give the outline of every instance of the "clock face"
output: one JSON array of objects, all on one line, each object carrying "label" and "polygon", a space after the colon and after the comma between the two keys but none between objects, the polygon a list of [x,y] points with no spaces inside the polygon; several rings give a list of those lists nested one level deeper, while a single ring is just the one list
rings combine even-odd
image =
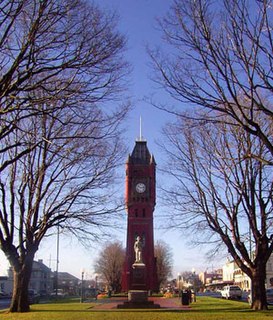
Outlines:
[{"label": "clock face", "polygon": [[145,192],[146,188],[145,184],[143,183],[137,183],[136,186],[136,190],[138,193],[142,193]]}]

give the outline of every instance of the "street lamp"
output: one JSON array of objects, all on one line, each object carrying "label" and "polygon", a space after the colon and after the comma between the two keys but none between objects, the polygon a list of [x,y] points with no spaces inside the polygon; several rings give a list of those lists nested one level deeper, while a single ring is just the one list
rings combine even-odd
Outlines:
[{"label": "street lamp", "polygon": [[94,274],[95,282],[95,296],[97,299],[98,291],[98,274],[96,273]]},{"label": "street lamp", "polygon": [[95,274],[95,288],[97,292],[98,280],[98,276],[99,275]]},{"label": "street lamp", "polygon": [[182,278],[181,280],[181,275],[179,272],[177,275],[177,286],[180,294],[181,286],[181,282]]},{"label": "street lamp", "polygon": [[196,302],[196,281],[195,274],[195,270],[196,269],[192,268],[192,273],[193,287],[193,301]]}]

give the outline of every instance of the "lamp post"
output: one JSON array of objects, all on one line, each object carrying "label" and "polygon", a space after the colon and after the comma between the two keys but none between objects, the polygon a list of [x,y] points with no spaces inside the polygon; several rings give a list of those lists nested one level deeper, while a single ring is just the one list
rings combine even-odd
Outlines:
[{"label": "lamp post", "polygon": [[181,275],[179,272],[177,275],[177,286],[180,294],[181,288],[181,282],[182,278],[181,280]]},{"label": "lamp post", "polygon": [[98,292],[98,277],[97,273],[94,274],[95,284],[95,300],[97,300]]},{"label": "lamp post", "polygon": [[196,281],[195,274],[195,270],[193,267],[192,272],[193,287],[193,301],[196,302]]},{"label": "lamp post", "polygon": [[98,276],[99,275],[95,274],[95,288],[97,292],[98,280]]}]

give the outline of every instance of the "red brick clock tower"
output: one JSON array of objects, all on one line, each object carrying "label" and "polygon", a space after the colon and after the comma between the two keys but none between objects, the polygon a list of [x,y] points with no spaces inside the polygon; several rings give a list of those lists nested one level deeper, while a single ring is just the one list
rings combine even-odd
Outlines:
[{"label": "red brick clock tower", "polygon": [[[126,257],[123,275],[123,291],[136,290],[148,290],[157,291],[157,284],[156,261],[154,254],[153,215],[156,198],[155,190],[156,178],[155,174],[156,170],[156,164],[154,158],[148,150],[146,141],[141,139],[136,141],[134,149],[131,155],[129,155],[126,165],[125,199],[128,216],[127,229],[127,234]],[[136,260],[136,255],[134,247],[135,241],[139,236],[142,244],[141,255],[141,265],[135,264]]]}]

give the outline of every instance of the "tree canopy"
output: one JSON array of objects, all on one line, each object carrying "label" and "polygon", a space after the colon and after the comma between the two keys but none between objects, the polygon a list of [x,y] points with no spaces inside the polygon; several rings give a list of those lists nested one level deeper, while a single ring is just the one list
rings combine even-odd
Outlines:
[{"label": "tree canopy", "polygon": [[[2,171],[10,164],[43,143],[41,139],[27,144],[16,137],[16,129],[25,132],[25,119],[40,116],[46,112],[48,116],[57,109],[74,108],[75,113],[78,105],[89,107],[111,99],[117,99],[119,93],[122,88],[124,76],[129,69],[122,56],[125,45],[125,38],[116,31],[117,19],[114,14],[103,12],[97,6],[88,4],[87,1],[77,0],[56,1],[50,0],[43,1],[14,0],[10,1],[2,1],[0,5],[0,50],[1,54],[0,67],[1,72],[0,81],[0,122],[1,126],[0,135],[0,140],[10,136],[14,143],[7,146],[3,141],[0,146],[1,165],[0,170]],[[8,152],[16,148],[16,156],[10,156]]]},{"label": "tree canopy", "polygon": [[[261,139],[273,157],[273,149],[272,138],[264,132],[263,127],[257,120],[256,113],[264,113],[265,121],[272,122],[273,112],[272,108],[273,78],[272,70],[273,60],[273,43],[272,38],[273,22],[272,0],[259,1],[245,0],[224,0],[216,2],[209,0],[174,0],[170,10],[159,22],[163,37],[164,46],[149,51],[155,71],[154,80],[158,83],[179,103],[172,106],[155,102],[156,106],[174,114],[181,114],[182,110],[198,107],[206,111],[208,120],[217,121],[217,116],[221,113],[226,117],[225,121],[241,126],[245,130]],[[217,115],[210,112],[212,110],[218,111]],[[197,115],[196,119],[202,120]]]},{"label": "tree canopy", "polygon": [[127,113],[129,106],[121,101],[120,93],[124,86],[124,77],[129,67],[122,57],[126,39],[117,31],[117,20],[115,15],[102,10],[94,4],[84,0],[46,1],[13,0],[0,2],[0,66],[1,70],[0,83],[0,229],[0,246],[7,257],[14,271],[14,286],[10,311],[17,312],[29,311],[27,291],[34,256],[42,240],[52,232],[56,226],[71,232],[81,240],[85,240],[96,237],[103,227],[109,226],[109,214],[115,212],[117,206],[111,202],[114,189],[110,186],[115,176],[115,170],[124,156],[124,148],[121,141],[121,125]]},{"label": "tree canopy", "polygon": [[[239,127],[222,122],[214,123],[197,124],[193,121],[179,119],[176,123],[165,128],[166,142],[164,147],[169,159],[166,171],[172,178],[171,187],[165,190],[165,200],[167,205],[172,208],[169,221],[173,223],[173,227],[181,228],[182,232],[190,231],[197,242],[205,244],[225,245],[229,253],[243,272],[247,274],[252,280],[252,295],[258,309],[266,307],[264,282],[266,274],[266,263],[273,251],[272,227],[273,207],[272,181],[273,181],[271,166],[266,162],[260,162],[261,158],[266,159],[271,156],[267,148],[257,137],[253,136]],[[263,131],[272,134],[273,126],[268,125]],[[246,154],[256,154],[258,158],[246,157]]]},{"label": "tree canopy", "polygon": [[162,240],[158,240],[155,245],[154,252],[155,250],[156,264],[157,270],[158,286],[159,290],[163,284],[164,285],[168,279],[168,278],[172,276],[173,261],[173,257],[172,252],[170,247],[167,243]]},{"label": "tree canopy", "polygon": [[111,243],[106,243],[100,252],[98,257],[95,263],[95,272],[101,275],[105,280],[109,289],[113,290],[116,294],[121,291],[122,274],[124,265],[125,257],[125,250],[122,245],[119,241],[116,241]]},{"label": "tree canopy", "polygon": [[[212,239],[219,240],[227,246],[229,252],[242,270],[252,278],[253,290],[253,309],[266,309],[266,301],[264,284],[265,264],[272,251],[272,176],[273,154],[272,125],[273,121],[272,96],[273,91],[272,83],[273,43],[272,38],[273,22],[272,0],[257,1],[243,0],[224,0],[216,2],[209,0],[174,0],[170,10],[163,19],[159,20],[165,46],[149,52],[155,71],[154,79],[175,101],[174,105],[153,102],[155,106],[177,116],[179,120],[174,126],[170,126],[165,132],[167,138],[166,149],[170,159],[167,170],[178,183],[167,191],[167,203],[173,205],[174,211],[178,214],[174,221],[179,225],[212,231]],[[253,242],[254,258],[245,245]]]}]

